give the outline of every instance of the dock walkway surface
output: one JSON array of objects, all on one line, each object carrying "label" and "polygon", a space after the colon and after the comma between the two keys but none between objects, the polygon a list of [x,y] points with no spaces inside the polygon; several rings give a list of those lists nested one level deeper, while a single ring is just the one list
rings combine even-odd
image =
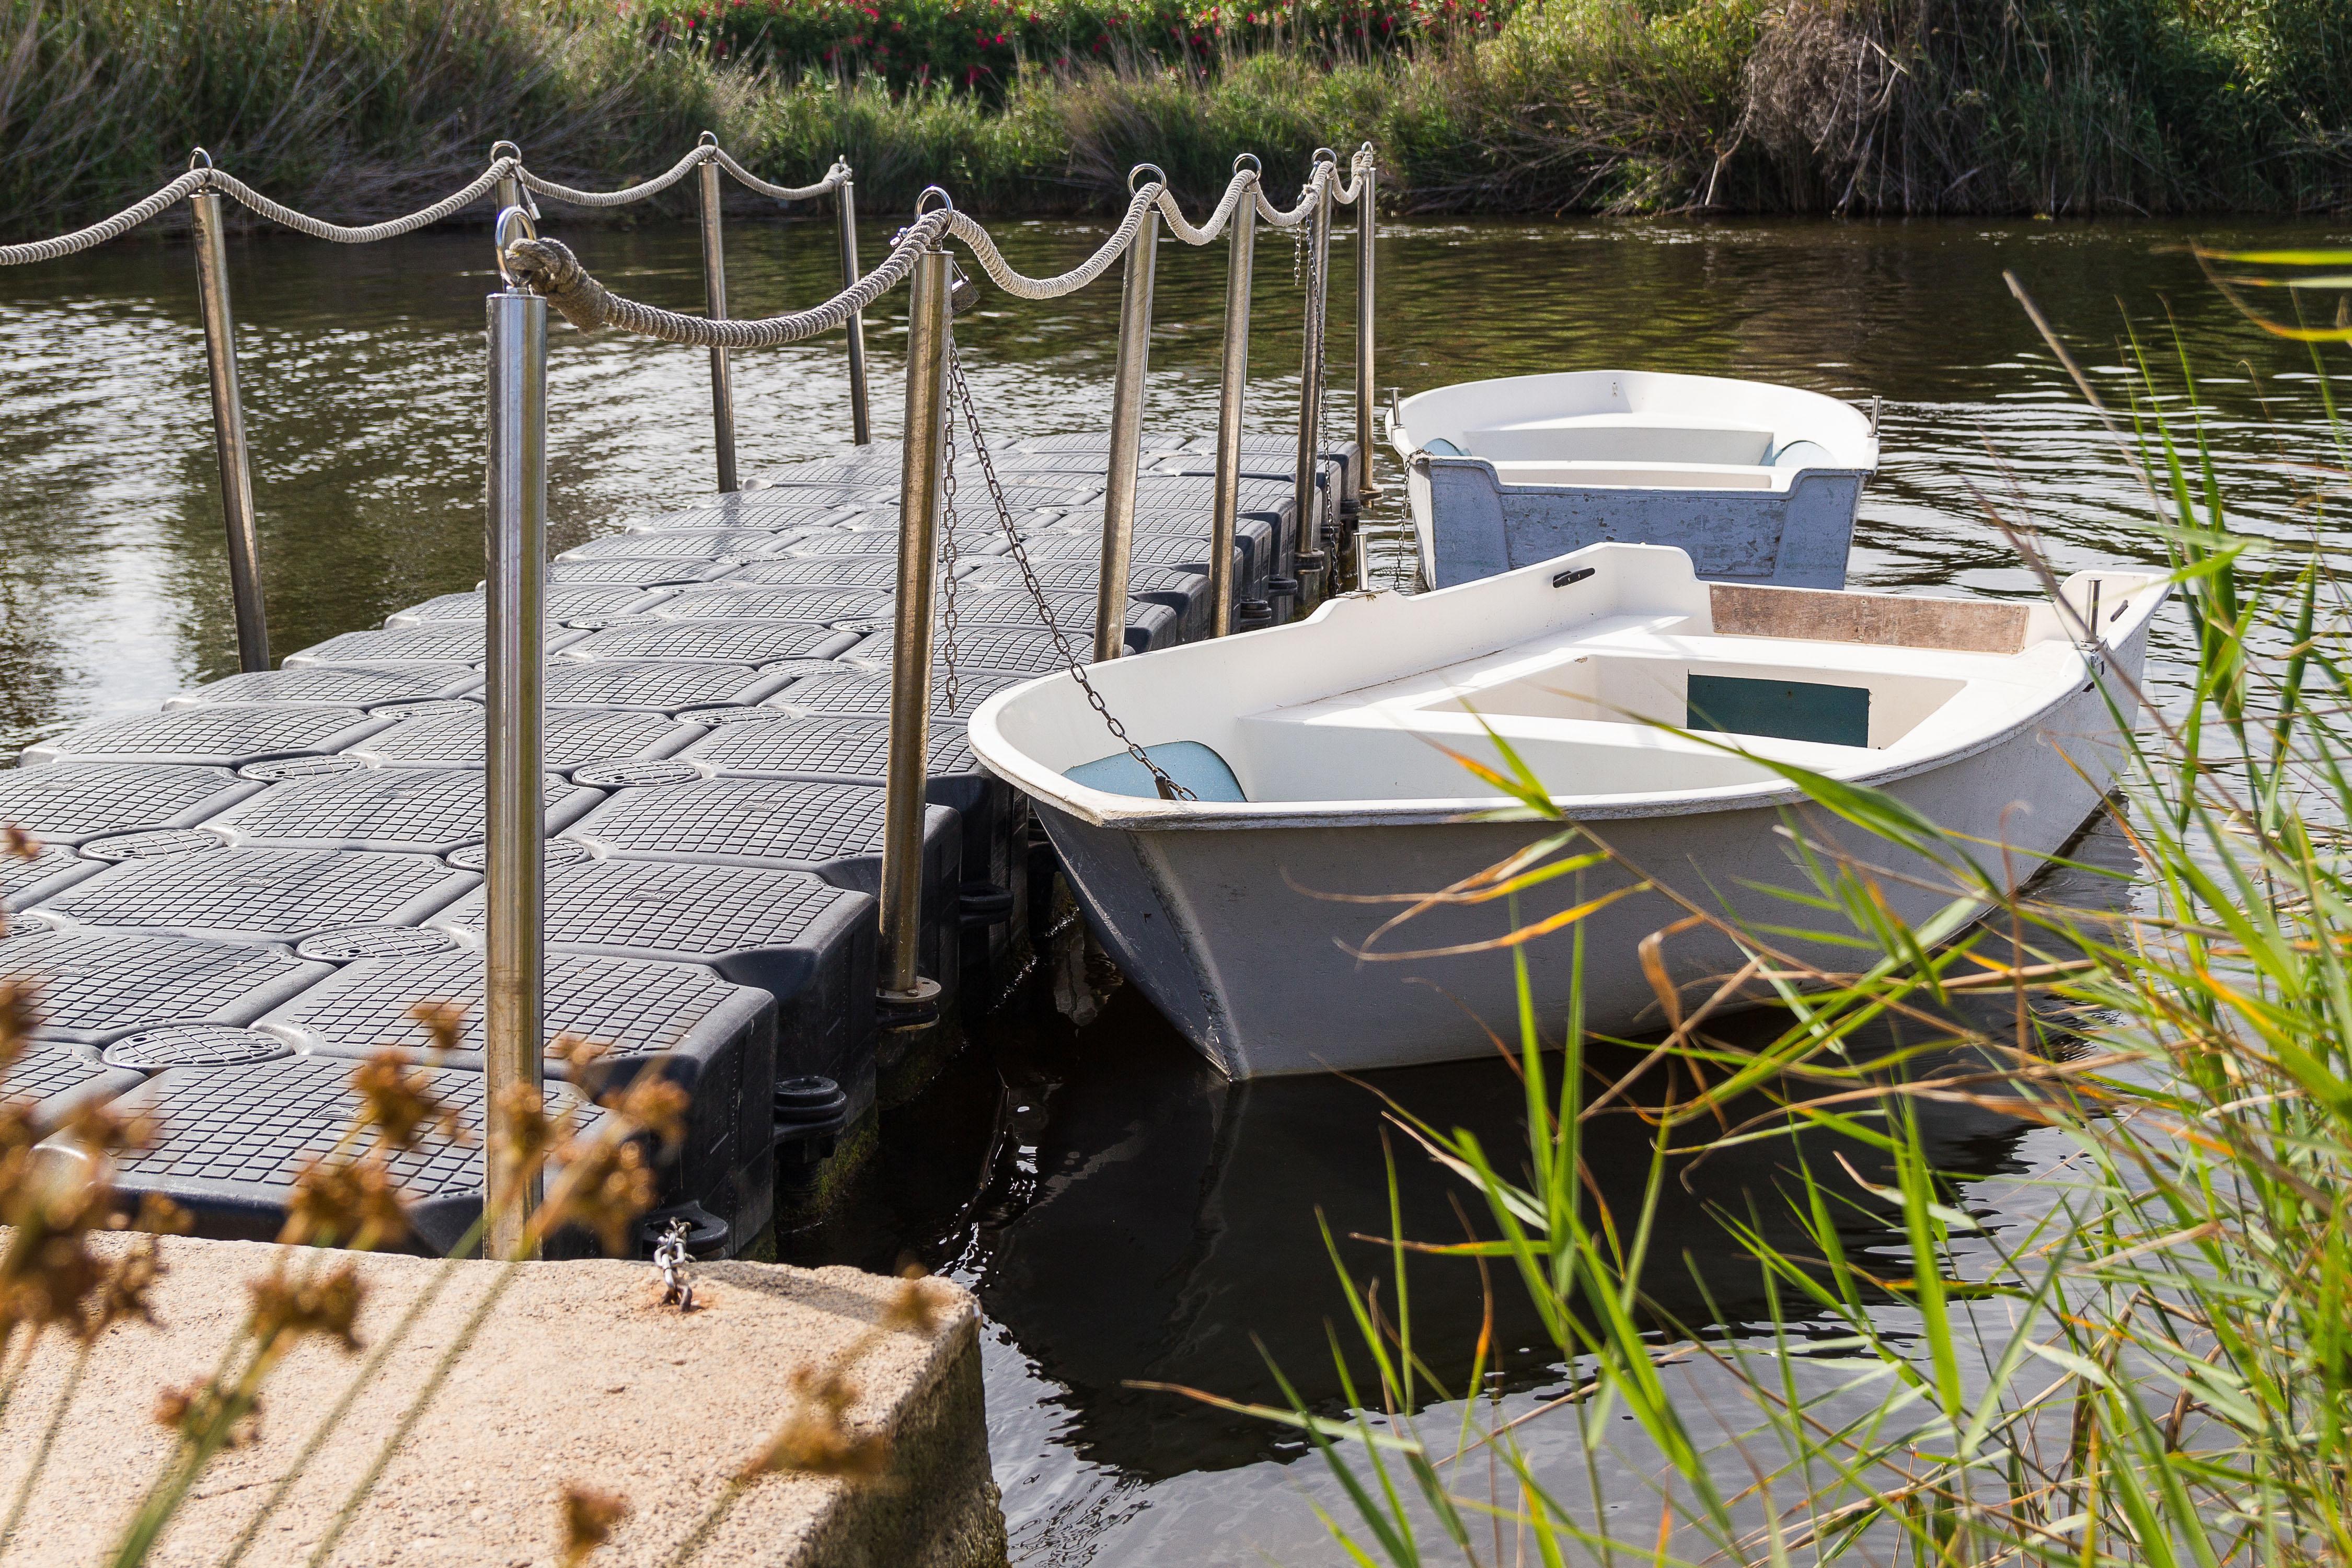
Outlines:
[{"label": "dock walkway surface", "polygon": [[[418,1003],[465,1008],[464,1048],[428,1060],[466,1129],[397,1159],[424,1243],[446,1249],[469,1228],[480,1207],[484,604],[480,592],[439,597],[287,658],[279,669],[228,676],[169,699],[153,713],[100,719],[33,747],[0,780],[0,816],[42,841],[39,858],[1,868],[11,918],[0,973],[37,986],[39,1037],[0,1087],[52,1127],[93,1096],[151,1114],[157,1141],[121,1157],[116,1184],[130,1203],[154,1192],[192,1210],[202,1236],[275,1237],[301,1158],[331,1146],[352,1116],[352,1065],[391,1046],[429,1059]],[[701,1257],[741,1253],[771,1226],[779,1163],[805,1172],[875,1103],[875,952],[901,455],[881,443],[772,471],[755,487],[633,521],[550,563],[546,733],[546,1030],[603,1043],[628,1070],[661,1069],[693,1092],[689,1126],[646,1232],[685,1215]],[[951,570],[957,585],[952,691],[936,632],[921,967],[956,1001],[1000,994],[1026,946],[1026,803],[978,769],[961,724],[991,691],[1062,666],[970,458],[961,464]],[[1137,653],[1205,636],[1213,454],[1207,437],[1146,438],[1139,489],[1126,646]],[[995,461],[1025,552],[1071,645],[1086,657],[1093,631],[1108,437],[1096,432],[1010,442]],[[1237,627],[1287,619],[1299,586],[1291,439],[1246,438],[1234,575]],[[1339,446],[1318,463],[1317,532],[1352,498],[1355,450]],[[548,1058],[551,1099],[564,1099],[563,1061]]]}]

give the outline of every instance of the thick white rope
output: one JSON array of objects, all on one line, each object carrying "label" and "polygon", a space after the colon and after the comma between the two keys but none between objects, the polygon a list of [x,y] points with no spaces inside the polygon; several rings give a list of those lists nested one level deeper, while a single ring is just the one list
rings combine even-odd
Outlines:
[{"label": "thick white rope", "polygon": [[534,193],[576,206],[614,207],[642,201],[674,184],[702,163],[714,159],[745,186],[777,200],[803,200],[835,191],[852,176],[848,166],[838,160],[822,181],[805,187],[774,186],[751,174],[720,148],[698,145],[662,175],[623,190],[599,193],[569,187],[534,174],[512,155],[500,155],[466,186],[416,212],[368,226],[341,226],[313,216],[264,196],[226,173],[208,166],[190,170],[130,208],[80,230],[39,240],[0,247],[0,266],[51,261],[104,244],[158,216],[181,199],[211,189],[229,196],[260,216],[313,237],[345,244],[363,244],[401,237],[451,216],[491,192],[501,179],[511,177]]},{"label": "thick white rope", "polygon": [[220,170],[195,170],[205,178],[204,183],[232,197],[259,216],[317,238],[345,244],[364,244],[403,236],[456,213],[492,190],[499,179],[520,169],[517,160],[502,156],[466,186],[429,206],[397,218],[362,226],[338,226],[285,206],[252,190]]},{"label": "thick white rope", "polygon": [[1304,222],[1315,212],[1323,184],[1336,180],[1336,172],[1329,163],[1318,162],[1294,206],[1286,210],[1275,208],[1260,189],[1257,198],[1259,216],[1278,229],[1292,229]]},{"label": "thick white rope", "polygon": [[919,254],[940,244],[955,215],[944,208],[926,214],[900,233],[882,262],[842,292],[811,310],[774,317],[718,320],[673,312],[615,295],[598,282],[561,242],[544,238],[515,241],[503,253],[507,271],[514,279],[546,298],[572,325],[586,332],[609,324],[635,334],[696,346],[759,349],[803,341],[846,325],[853,315],[866,310],[908,277]]},{"label": "thick white rope", "polygon": [[1162,189],[1157,204],[1173,236],[1194,247],[1207,244],[1222,235],[1246,192],[1255,185],[1259,176],[1253,171],[1236,171],[1218,205],[1197,228],[1185,219],[1172,194]]},{"label": "thick white rope", "polygon": [[792,187],[772,184],[751,174],[721,149],[714,149],[711,155],[719,165],[740,184],[757,193],[780,201],[805,200],[823,195],[837,189],[851,179],[852,172],[845,161],[837,159],[822,180],[811,185]]},{"label": "thick white rope", "polygon": [[949,210],[949,231],[965,243],[992,281],[1015,297],[1033,300],[1055,298],[1076,291],[1100,277],[1131,243],[1147,213],[1157,205],[1166,187],[1153,181],[1136,190],[1123,218],[1108,240],[1077,267],[1051,279],[1031,279],[1014,270],[1004,258],[985,228],[963,212]]},{"label": "thick white rope", "polygon": [[694,148],[665,173],[640,184],[612,192],[592,192],[568,187],[541,178],[522,168],[517,172],[522,184],[535,193],[573,205],[595,208],[615,207],[645,200],[677,183],[709,159],[715,148],[704,143]]}]

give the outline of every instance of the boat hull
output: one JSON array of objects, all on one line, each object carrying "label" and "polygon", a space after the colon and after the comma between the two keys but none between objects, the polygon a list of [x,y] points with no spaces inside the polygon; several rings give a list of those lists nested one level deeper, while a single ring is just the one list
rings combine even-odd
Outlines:
[{"label": "boat hull", "polygon": [[[1034,802],[1097,936],[1127,974],[1213,1063],[1234,1079],[1409,1065],[1476,1056],[1517,1037],[1514,964],[1496,948],[1400,960],[1358,956],[1366,941],[1398,905],[1354,901],[1437,891],[1523,849],[1551,824],[1482,821],[1383,824],[1377,814],[1310,825],[1217,829],[1097,826],[1041,799]],[[1500,904],[1431,909],[1379,940],[1375,951],[1395,954],[1493,943],[1512,929],[1644,879],[1675,892],[1632,891],[1583,918],[1582,1007],[1588,1031],[1620,1037],[1663,1029],[1669,1020],[1639,958],[1642,942],[1696,908],[1760,926],[1836,929],[1835,914],[1794,905],[1765,889],[1813,890],[1783,826],[1895,873],[1876,880],[1888,908],[1908,924],[1922,925],[1954,902],[1951,877],[1930,863],[1809,807],[1759,805],[1591,818],[1582,825],[1614,860],[1528,891],[1514,912]],[[2116,711],[2130,714],[2145,647],[2141,626],[2105,660],[2125,679],[2096,680],[2018,728],[1968,753],[1876,784],[1972,846],[1977,862],[2011,886],[2026,880],[2099,809],[2121,760]],[[1659,953],[1685,1008],[1699,1004],[1744,961],[1729,936],[1701,928],[1666,937]],[[1575,987],[1574,937],[1565,929],[1524,945],[1537,1017],[1547,1037],[1558,1037]],[[1786,953],[1835,972],[1868,961],[1853,945],[1772,938]]]},{"label": "boat hull", "polygon": [[1783,490],[1504,484],[1493,464],[1478,458],[1418,455],[1408,470],[1408,489],[1425,576],[1433,588],[1458,585],[1557,557],[1598,542],[1635,542],[1674,546],[1688,552],[1701,578],[1831,590],[1843,587],[1853,525],[1865,472],[1847,469],[1801,469]]}]

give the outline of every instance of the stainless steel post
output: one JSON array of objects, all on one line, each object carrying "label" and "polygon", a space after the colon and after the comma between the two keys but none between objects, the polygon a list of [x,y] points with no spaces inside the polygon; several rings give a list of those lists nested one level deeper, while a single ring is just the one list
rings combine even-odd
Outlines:
[{"label": "stainless steel post", "polygon": [[221,196],[215,192],[202,191],[191,196],[202,317],[207,353],[216,451],[227,542],[232,601],[241,671],[262,671],[271,667],[247,447],[236,360],[234,323],[227,279]]},{"label": "stainless steel post", "polygon": [[[542,1085],[543,803],[542,798],[546,473],[546,301],[512,286],[488,298],[488,394],[486,750],[487,772],[485,1091],[493,1110],[510,1087]],[[486,1256],[512,1257],[526,1251],[526,1221],[541,1199],[544,1182],[535,1170],[520,1182],[502,1164],[496,1139],[486,1141]],[[500,255],[510,226],[529,227],[519,209],[507,209],[499,217]]]},{"label": "stainless steel post", "polygon": [[[1115,363],[1095,647],[1096,661],[1118,658],[1124,651],[1128,590],[1148,367],[1159,216],[1156,206],[1147,211],[1129,246],[1125,261],[1118,337]],[[1148,163],[1130,172],[1129,191],[1137,188],[1137,176],[1148,169],[1156,183],[1165,184],[1165,174]]]},{"label": "stainless steel post", "polygon": [[[1375,359],[1376,200],[1378,175],[1376,163],[1368,163],[1362,174],[1357,203],[1358,249],[1356,260],[1356,437],[1358,450],[1357,494],[1360,503],[1380,493],[1374,479],[1375,426],[1374,414]],[[1371,152],[1371,143],[1366,142],[1363,151]]]},{"label": "stainless steel post", "polygon": [[[862,311],[853,313],[846,326],[847,351],[854,444],[863,446],[871,442],[865,342]],[[853,180],[845,176],[836,190],[837,220],[844,289],[855,284],[862,275],[857,249],[856,219]]]},{"label": "stainless steel post", "polygon": [[[1213,636],[1223,637],[1231,633],[1234,602],[1233,562],[1235,542],[1243,410],[1246,389],[1257,190],[1254,183],[1229,219],[1229,255],[1210,560],[1210,589],[1213,609]],[[1256,165],[1255,157],[1244,153],[1234,161],[1237,173],[1244,157]]]},{"label": "stainless steel post", "polygon": [[1318,198],[1310,219],[1309,255],[1294,493],[1297,521],[1297,574],[1302,580],[1328,563],[1322,550],[1317,485],[1328,319],[1328,265],[1335,156],[1326,148],[1317,152],[1313,178],[1318,182]]},{"label": "stainless steel post", "polygon": [[946,359],[950,324],[951,259],[936,248],[920,255],[914,268],[910,306],[899,543],[880,890],[878,967],[882,1008],[905,1022],[919,1021],[939,994],[939,985],[919,974],[931,666],[931,637],[939,530],[944,507],[947,387]]},{"label": "stainless steel post", "polygon": [[[720,207],[719,169],[715,160],[706,160],[699,167],[700,225],[708,319],[723,320],[728,315]],[[715,345],[709,349],[718,490],[724,494],[739,489],[734,415],[728,349]],[[703,132],[703,145],[717,147],[715,135]]]}]

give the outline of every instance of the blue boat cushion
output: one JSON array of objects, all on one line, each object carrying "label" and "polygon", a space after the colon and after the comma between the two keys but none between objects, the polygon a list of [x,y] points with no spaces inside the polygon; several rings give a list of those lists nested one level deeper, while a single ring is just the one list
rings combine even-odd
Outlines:
[{"label": "blue boat cushion", "polygon": [[1869,745],[1869,689],[1812,682],[1715,676],[1691,672],[1687,684],[1687,730],[1724,732],[1856,747]]},{"label": "blue boat cushion", "polygon": [[[1159,743],[1142,748],[1154,764],[1202,802],[1243,803],[1247,799],[1231,768],[1218,753],[1204,744],[1188,741]],[[1157,784],[1150,772],[1129,753],[1124,751],[1065,770],[1065,776],[1077,784],[1104,793],[1158,799]]]},{"label": "blue boat cushion", "polygon": [[1433,455],[1448,456],[1467,456],[1464,449],[1452,441],[1443,437],[1430,439],[1423,447],[1423,450]]}]

